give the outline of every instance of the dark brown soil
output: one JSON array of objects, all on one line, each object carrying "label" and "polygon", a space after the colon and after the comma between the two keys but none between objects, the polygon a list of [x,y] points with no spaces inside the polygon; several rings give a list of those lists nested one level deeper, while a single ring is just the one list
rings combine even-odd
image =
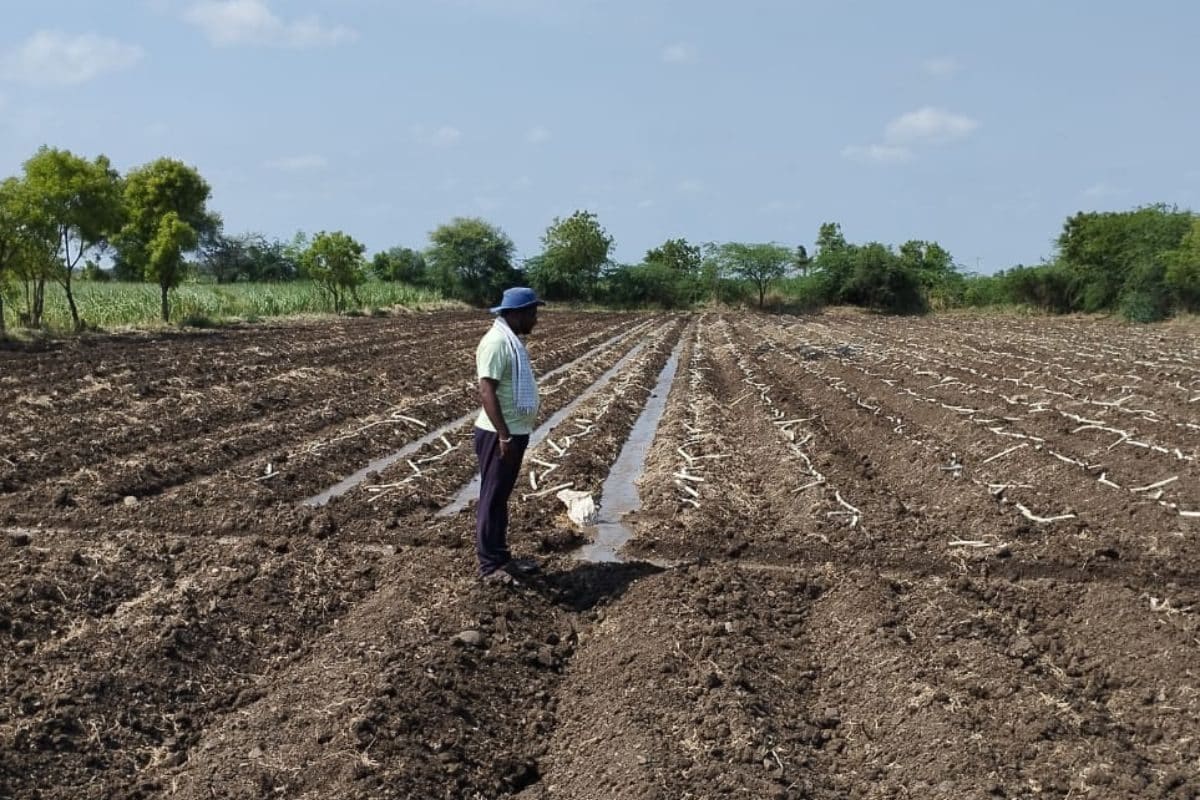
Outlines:
[{"label": "dark brown soil", "polygon": [[[1200,352],[1189,326],[1132,327],[1090,320],[900,320],[837,312],[811,318],[547,313],[530,344],[539,373],[571,365],[543,383],[545,414],[563,409],[619,361],[613,380],[586,396],[530,455],[513,503],[511,539],[517,553],[544,558],[544,573],[514,590],[475,580],[471,513],[434,515],[473,474],[468,421],[317,509],[303,499],[473,409],[471,356],[487,316],[458,312],[238,329],[207,334],[100,337],[0,353],[0,798],[707,798],[1200,798],[1200,518],[1200,433]],[[679,369],[642,478],[631,552],[676,565],[578,563],[572,549],[583,540],[551,490],[562,484],[597,495],[671,350],[681,342]]]}]

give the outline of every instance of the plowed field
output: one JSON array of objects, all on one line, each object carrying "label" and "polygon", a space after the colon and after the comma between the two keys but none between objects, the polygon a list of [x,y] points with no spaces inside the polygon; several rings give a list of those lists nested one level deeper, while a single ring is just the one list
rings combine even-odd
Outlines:
[{"label": "plowed field", "polygon": [[[230,329],[206,334],[104,336],[0,352],[0,798],[869,798],[1199,798],[1200,786],[1200,344],[1188,326],[1135,327],[1088,319],[901,319],[837,312],[811,317],[546,313],[529,343],[551,429],[531,447],[513,502],[510,540],[518,554],[542,558],[544,572],[514,590],[475,580],[472,508],[440,515],[472,477],[473,351],[489,320],[469,312]],[[623,562],[585,563],[577,550],[590,534],[567,519],[558,488],[599,493],[666,364],[677,367],[643,470]]]}]

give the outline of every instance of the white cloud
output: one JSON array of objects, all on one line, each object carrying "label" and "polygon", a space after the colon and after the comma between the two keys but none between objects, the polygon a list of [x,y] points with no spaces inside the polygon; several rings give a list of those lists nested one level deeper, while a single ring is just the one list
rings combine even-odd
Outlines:
[{"label": "white cloud", "polygon": [[696,61],[698,57],[698,50],[696,46],[690,43],[681,42],[672,44],[664,48],[661,55],[662,62],[670,64],[683,64],[692,63]]},{"label": "white cloud", "polygon": [[266,0],[203,0],[192,5],[184,14],[185,20],[201,29],[212,43],[219,46],[248,45],[268,45],[300,48],[318,46],[331,46],[355,40],[359,34],[349,27],[325,25],[316,15],[287,21],[277,16],[268,7]]},{"label": "white cloud", "polygon": [[546,142],[551,138],[551,134],[549,130],[542,126],[538,125],[530,129],[526,134],[526,141],[531,144],[540,144]]},{"label": "white cloud", "polygon": [[703,182],[697,179],[685,179],[678,184],[677,188],[681,193],[688,194],[701,194],[705,189]]},{"label": "white cloud", "polygon": [[652,207],[656,204],[653,200],[649,199],[643,199],[636,204],[639,209],[647,209]]},{"label": "white cloud", "polygon": [[0,77],[37,86],[63,86],[84,83],[104,73],[128,68],[140,61],[144,54],[141,48],[94,34],[69,35],[58,31],[38,31],[17,48],[0,58]]},{"label": "white cloud", "polygon": [[533,185],[533,180],[527,175],[522,175],[513,181],[512,188],[519,190],[525,190],[531,188]]},{"label": "white cloud", "polygon": [[292,172],[322,169],[328,166],[328,161],[325,157],[314,154],[308,154],[299,156],[283,157],[270,160],[264,163],[267,168],[282,171]]},{"label": "white cloud", "polygon": [[880,163],[898,163],[912,159],[912,153],[907,147],[883,144],[872,144],[864,146],[853,145],[843,148],[842,153],[843,157],[857,161],[868,161]]},{"label": "white cloud", "polygon": [[914,111],[906,113],[888,123],[886,130],[886,138],[889,144],[916,143],[940,144],[963,138],[979,127],[979,123],[969,117],[933,107],[925,107]]},{"label": "white cloud", "polygon": [[961,70],[961,64],[953,57],[938,57],[926,59],[922,63],[922,70],[927,74],[936,78],[950,78]]},{"label": "white cloud", "polygon": [[852,160],[882,163],[896,163],[906,161],[914,157],[914,148],[944,144],[965,138],[979,127],[979,122],[967,116],[932,107],[923,108],[903,114],[889,122],[885,128],[883,142],[866,145],[849,145],[841,150],[842,156]]}]

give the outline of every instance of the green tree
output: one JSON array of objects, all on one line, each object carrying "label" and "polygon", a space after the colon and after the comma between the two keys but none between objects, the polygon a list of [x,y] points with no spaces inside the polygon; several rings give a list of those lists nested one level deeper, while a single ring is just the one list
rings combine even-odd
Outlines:
[{"label": "green tree", "polygon": [[700,283],[710,295],[710,302],[715,305],[722,303],[722,284],[727,279],[726,266],[721,256],[721,245],[714,242],[706,242],[701,246],[702,256],[700,270]]},{"label": "green tree", "polygon": [[1040,310],[1055,313],[1067,313],[1075,308],[1073,279],[1069,270],[1059,263],[1052,263],[1036,266],[1027,266],[1019,265],[997,275],[1001,278],[1008,301],[1032,306]]},{"label": "green tree", "polygon": [[919,275],[916,270],[905,265],[903,259],[883,244],[873,242],[865,245],[854,247],[852,251],[852,268],[847,280],[841,290],[841,301],[881,311],[896,313],[911,313],[925,311],[926,303]]},{"label": "green tree", "polygon": [[606,271],[601,281],[599,295],[605,303],[625,308],[657,307],[663,309],[686,308],[694,302],[700,285],[697,278],[655,261],[649,261],[638,265],[619,265]]},{"label": "green tree", "polygon": [[540,259],[533,263],[529,271],[529,282],[548,299],[569,300],[583,300],[592,298],[603,267],[608,263],[613,240],[599,223],[595,213],[578,210],[565,219],[555,218],[542,237],[544,249]]},{"label": "green tree", "polygon": [[0,183],[0,333],[5,329],[3,303],[9,282],[14,278],[23,285],[24,310],[20,314],[22,325],[32,328],[40,327],[44,306],[46,281],[52,280],[58,266],[57,254],[58,248],[57,228],[43,215],[38,213],[25,179],[11,176]]},{"label": "green tree", "polygon": [[103,154],[90,162],[67,151],[43,147],[24,164],[25,177],[34,216],[41,220],[34,227],[54,230],[54,244],[60,261],[53,277],[63,286],[75,329],[82,329],[82,324],[72,289],[72,280],[75,269],[88,251],[103,244],[119,229],[123,215],[120,177]]},{"label": "green tree", "polygon": [[1165,283],[1171,292],[1178,307],[1188,311],[1200,311],[1200,218],[1194,219],[1190,229],[1181,241],[1180,246],[1166,255]]},{"label": "green tree", "polygon": [[198,271],[211,276],[219,284],[233,283],[240,279],[246,279],[249,271],[249,258],[248,249],[252,234],[233,236],[226,235],[223,230],[219,229],[198,236],[199,259]]},{"label": "green tree", "polygon": [[1124,212],[1080,212],[1067,219],[1057,242],[1061,264],[1071,273],[1075,308],[1090,312],[1116,309],[1125,295],[1157,296],[1162,290],[1166,272],[1158,266],[1167,252],[1177,249],[1196,217],[1192,213],[1159,204]]},{"label": "green tree", "polygon": [[249,232],[230,236],[219,230],[200,236],[199,249],[200,255],[199,270],[210,275],[219,283],[230,283],[238,281],[270,281],[274,282],[296,280],[300,271],[297,255],[293,255],[291,245],[277,240],[268,240],[262,233]]},{"label": "green tree", "polygon": [[161,312],[163,322],[170,322],[169,291],[179,285],[185,273],[184,253],[195,248],[197,244],[197,233],[191,225],[183,220],[173,211],[168,211],[159,220],[158,229],[150,240],[146,249],[148,258],[145,272],[148,278],[158,283],[161,294]]},{"label": "green tree", "polygon": [[344,308],[345,294],[349,293],[355,302],[359,302],[356,289],[365,279],[364,246],[345,233],[339,231],[331,233],[320,232],[314,236],[302,259],[305,273],[319,285],[332,299],[335,312],[339,312]]},{"label": "green tree", "polygon": [[802,277],[807,277],[809,270],[812,265],[812,261],[804,245],[798,245],[795,250],[792,262],[792,266]]},{"label": "green tree", "polygon": [[793,259],[793,252],[785,246],[772,243],[747,244],[743,243],[727,243],[719,247],[719,258],[728,272],[752,284],[757,292],[759,308],[764,306],[766,290],[772,282],[784,277]]},{"label": "green tree", "polygon": [[10,177],[0,182],[0,335],[4,334],[6,329],[4,311],[5,292],[10,278],[16,274],[16,270],[27,246],[25,229],[27,224],[21,183],[18,178]]},{"label": "green tree", "polygon": [[427,263],[424,256],[416,250],[403,247],[393,247],[384,252],[376,253],[371,262],[371,271],[381,280],[406,283],[416,285],[423,284],[426,280]]},{"label": "green tree", "polygon": [[816,244],[818,256],[846,249],[848,245],[839,223],[827,222],[820,226]]},{"label": "green tree", "polygon": [[515,248],[510,238],[498,228],[481,219],[459,217],[435,229],[430,235],[431,244],[425,253],[430,280],[444,295],[460,299],[480,307],[497,298],[505,288],[513,284],[519,276],[512,263]]},{"label": "green tree", "polygon": [[685,238],[667,239],[660,247],[648,250],[644,260],[647,265],[659,265],[680,274],[692,276],[697,276],[700,272],[702,264],[702,255],[700,246],[689,244]]},{"label": "green tree", "polygon": [[928,304],[938,308],[952,307],[960,304],[964,295],[965,287],[963,276],[957,269],[949,252],[937,243],[918,240],[911,240],[902,244],[899,249],[900,267],[916,276]]},{"label": "green tree", "polygon": [[833,304],[845,302],[844,289],[852,275],[857,247],[848,243],[844,236],[838,223],[828,222],[820,226],[816,244],[816,254],[813,258],[810,269],[815,275],[820,288],[819,294],[825,303]]},{"label": "green tree", "polygon": [[116,239],[117,258],[114,268],[116,276],[124,280],[152,279],[148,272],[151,251],[162,230],[162,221],[170,214],[174,214],[177,222],[190,226],[195,235],[192,248],[218,234],[221,226],[219,217],[206,208],[212,189],[195,169],[175,159],[161,158],[130,171],[126,177],[123,194],[128,219]]}]

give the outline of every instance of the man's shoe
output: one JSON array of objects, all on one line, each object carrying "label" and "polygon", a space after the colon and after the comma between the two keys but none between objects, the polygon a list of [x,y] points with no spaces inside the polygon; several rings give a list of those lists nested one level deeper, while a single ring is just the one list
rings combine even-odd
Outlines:
[{"label": "man's shoe", "polygon": [[508,586],[515,586],[519,583],[517,579],[507,568],[501,567],[481,577],[481,581],[485,584]]},{"label": "man's shoe", "polygon": [[541,566],[536,560],[527,558],[511,559],[505,566],[508,570],[517,575],[532,575],[541,572]]}]

